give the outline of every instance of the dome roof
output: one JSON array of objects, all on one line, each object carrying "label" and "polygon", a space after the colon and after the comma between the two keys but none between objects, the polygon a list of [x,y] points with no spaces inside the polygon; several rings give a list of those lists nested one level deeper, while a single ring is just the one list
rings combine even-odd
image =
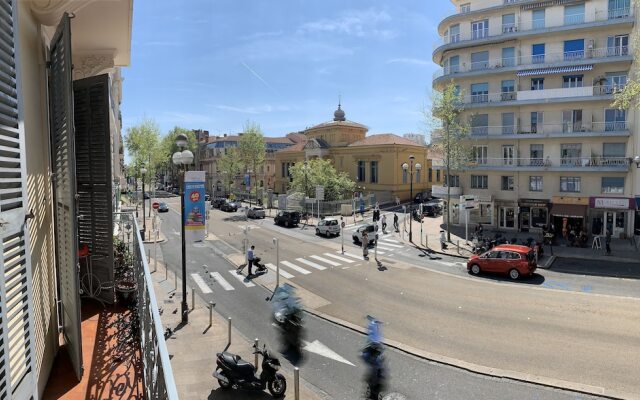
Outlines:
[{"label": "dome roof", "polygon": [[334,113],[334,121],[344,121],[346,120],[345,116],[345,112],[341,109],[341,105],[339,103],[338,108]]}]

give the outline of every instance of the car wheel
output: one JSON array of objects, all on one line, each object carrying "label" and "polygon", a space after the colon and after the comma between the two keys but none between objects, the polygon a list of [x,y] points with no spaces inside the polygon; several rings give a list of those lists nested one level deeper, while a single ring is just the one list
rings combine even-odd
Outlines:
[{"label": "car wheel", "polygon": [[319,229],[316,229],[316,235],[318,235],[319,237],[320,233]]},{"label": "car wheel", "polygon": [[477,264],[473,264],[471,267],[470,272],[474,275],[479,275],[481,271],[481,269],[479,265]]},{"label": "car wheel", "polygon": [[509,271],[509,277],[513,280],[517,280],[520,276],[520,272],[516,269],[514,268]]},{"label": "car wheel", "polygon": [[287,229],[290,225],[289,221],[286,221],[285,223],[285,227],[287,227]]}]

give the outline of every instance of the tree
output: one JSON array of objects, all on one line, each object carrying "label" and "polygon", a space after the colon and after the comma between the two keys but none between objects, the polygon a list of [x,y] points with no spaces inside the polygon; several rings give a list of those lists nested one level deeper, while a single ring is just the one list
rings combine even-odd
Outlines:
[{"label": "tree", "polygon": [[[614,94],[615,102],[611,105],[615,108],[622,110],[627,110],[631,108],[636,108],[640,107],[640,75],[636,69],[632,67],[631,74],[628,78],[624,88],[617,90]],[[627,47],[628,51],[633,51],[633,59],[634,63],[640,60],[640,47],[638,46],[640,43],[640,32],[634,30],[630,39],[630,46]],[[640,0],[633,0],[633,2],[636,7],[640,5]]]},{"label": "tree", "polygon": [[238,146],[238,154],[246,173],[253,174],[254,177],[253,184],[255,188],[256,198],[257,199],[258,188],[257,179],[258,168],[264,165],[266,154],[266,146],[264,137],[258,124],[248,122],[244,127],[242,136],[240,138]]},{"label": "tree", "polygon": [[338,172],[334,167],[331,161],[323,159],[313,159],[304,163],[297,163],[288,170],[292,177],[291,187],[295,190],[302,192],[309,196],[309,191],[316,186],[323,186],[325,190],[325,200],[328,201],[340,200],[351,194],[355,187],[356,183],[350,179],[348,173],[344,172]]},{"label": "tree", "polygon": [[244,167],[238,155],[238,149],[234,148],[229,148],[223,156],[219,159],[217,169],[226,175],[225,181],[225,187],[228,185],[230,193],[230,187],[239,173],[242,171]]},{"label": "tree", "polygon": [[435,149],[442,155],[445,168],[445,176],[447,187],[447,211],[446,220],[447,240],[451,240],[450,230],[451,204],[451,170],[459,170],[465,167],[468,160],[469,152],[468,147],[465,141],[467,137],[469,126],[467,122],[463,121],[462,116],[464,109],[460,93],[452,81],[440,92],[435,92],[432,104],[430,119],[436,129],[432,143]]},{"label": "tree", "polygon": [[150,182],[155,175],[161,155],[160,148],[160,139],[159,128],[153,120],[147,119],[135,126],[128,128],[125,137],[125,143],[127,151],[131,158],[130,169],[131,175],[137,178],[141,177],[140,169],[145,165],[147,172],[144,178],[145,182]]}]

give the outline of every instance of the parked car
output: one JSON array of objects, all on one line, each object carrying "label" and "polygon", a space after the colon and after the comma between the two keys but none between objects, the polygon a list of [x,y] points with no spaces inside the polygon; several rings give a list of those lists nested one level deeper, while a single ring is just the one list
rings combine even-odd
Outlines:
[{"label": "parked car", "polygon": [[430,216],[435,217],[441,214],[442,214],[442,205],[436,202],[429,202],[427,203],[422,205],[422,212],[423,216]]},{"label": "parked car", "polygon": [[277,225],[282,225],[286,227],[294,226],[299,224],[301,215],[299,211],[292,211],[281,210],[274,218],[274,223]]},{"label": "parked car", "polygon": [[365,230],[368,235],[369,240],[369,244],[373,244],[378,238],[378,233],[377,235],[378,228],[378,224],[367,224],[361,226],[355,230],[352,236],[354,243],[362,243],[362,235]]},{"label": "parked car", "polygon": [[213,208],[220,208],[222,204],[224,204],[227,200],[224,198],[213,198],[210,203]]},{"label": "parked car", "polygon": [[503,244],[505,245],[499,245],[480,255],[475,255],[471,256],[467,263],[467,269],[472,275],[477,275],[483,272],[506,274],[513,280],[517,280],[520,276],[531,276],[537,268],[536,258],[534,252],[530,247],[518,245]]},{"label": "parked car", "polygon": [[316,228],[316,235],[333,236],[331,235],[340,236],[340,225],[338,220],[334,218],[325,218],[327,219],[320,220]]},{"label": "parked car", "polygon": [[143,196],[145,200],[148,199],[150,199],[150,195],[148,191],[147,193],[145,190],[144,195],[145,196]]},{"label": "parked car", "polygon": [[179,188],[176,187],[172,189],[172,194],[177,195],[181,194],[180,193]]},{"label": "parked car", "polygon": [[205,201],[210,201],[211,199],[211,195],[209,194],[205,194]]},{"label": "parked car", "polygon": [[220,206],[220,210],[222,211],[229,212],[236,212],[238,209],[238,204],[235,202],[230,201],[226,201]]},{"label": "parked car", "polygon": [[265,218],[265,212],[264,208],[260,207],[252,207],[247,210],[247,217],[250,218]]},{"label": "parked car", "polygon": [[416,194],[413,200],[414,203],[423,203],[428,201],[432,199],[430,192],[426,191]]},{"label": "parked car", "polygon": [[169,210],[169,209],[166,203],[162,202],[159,204],[158,212],[168,212]]}]

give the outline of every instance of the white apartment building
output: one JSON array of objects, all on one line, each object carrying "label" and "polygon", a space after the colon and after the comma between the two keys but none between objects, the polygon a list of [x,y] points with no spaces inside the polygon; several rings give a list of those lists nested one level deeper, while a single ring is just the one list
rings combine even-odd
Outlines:
[{"label": "white apartment building", "polygon": [[[458,12],[441,21],[437,30],[443,40],[434,47],[433,60],[442,67],[434,76],[433,87],[439,90],[452,81],[459,89],[470,126],[469,138],[472,160],[464,171],[457,171],[450,181],[454,195],[477,195],[480,201],[480,209],[471,211],[470,224],[479,222],[507,230],[536,231],[552,223],[559,234],[566,225],[595,234],[609,226],[616,237],[632,236],[635,228],[640,228],[638,213],[640,186],[639,165],[640,146],[637,139],[638,117],[633,110],[617,110],[612,107],[615,92],[624,87],[634,65],[631,38],[637,12],[629,0],[452,0]],[[464,223],[464,217],[452,206],[453,222]],[[434,194],[446,194],[446,187],[434,187]]]}]

